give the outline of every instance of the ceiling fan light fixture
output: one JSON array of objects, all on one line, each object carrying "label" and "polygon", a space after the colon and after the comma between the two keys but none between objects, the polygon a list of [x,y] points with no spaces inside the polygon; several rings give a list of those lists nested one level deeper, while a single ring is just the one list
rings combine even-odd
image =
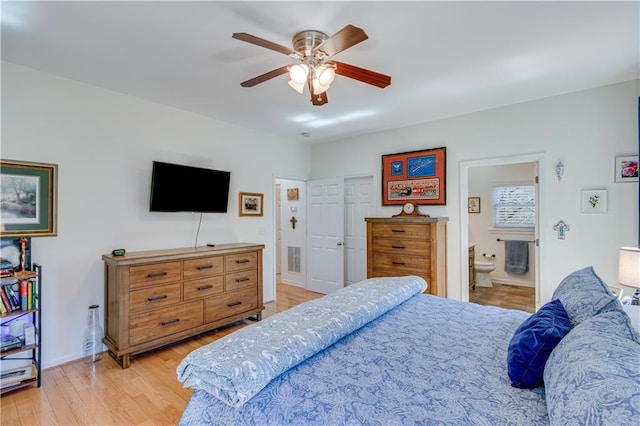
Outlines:
[{"label": "ceiling fan light fixture", "polygon": [[316,69],[316,74],[320,85],[328,88],[331,85],[335,78],[335,71],[333,67],[326,66],[322,65]]},{"label": "ceiling fan light fixture", "polygon": [[298,84],[303,84],[306,82],[309,71],[308,65],[304,64],[296,64],[289,67],[289,75],[292,81]]},{"label": "ceiling fan light fixture", "polygon": [[288,84],[291,87],[298,92],[298,93],[303,94],[304,86],[306,84],[302,83],[298,83],[293,80],[289,80]]}]

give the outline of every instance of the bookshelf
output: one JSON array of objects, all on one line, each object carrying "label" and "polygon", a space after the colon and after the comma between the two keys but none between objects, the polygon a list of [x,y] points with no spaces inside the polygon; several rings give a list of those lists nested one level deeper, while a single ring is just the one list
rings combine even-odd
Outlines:
[{"label": "bookshelf", "polygon": [[[41,387],[41,286],[42,266],[34,262],[32,271],[17,272],[12,276],[0,278],[0,297],[2,301],[0,305],[0,321],[2,337],[2,346],[0,350],[0,368],[2,376],[0,380],[0,394],[30,386]],[[15,338],[10,335],[15,329],[22,330],[23,326],[25,331],[21,337]]]}]

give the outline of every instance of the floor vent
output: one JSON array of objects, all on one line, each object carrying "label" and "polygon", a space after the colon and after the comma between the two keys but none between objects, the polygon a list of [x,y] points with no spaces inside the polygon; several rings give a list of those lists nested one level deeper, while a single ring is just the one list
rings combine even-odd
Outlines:
[{"label": "floor vent", "polygon": [[296,247],[288,246],[288,272],[300,272],[301,268],[300,257],[301,249],[300,247]]}]

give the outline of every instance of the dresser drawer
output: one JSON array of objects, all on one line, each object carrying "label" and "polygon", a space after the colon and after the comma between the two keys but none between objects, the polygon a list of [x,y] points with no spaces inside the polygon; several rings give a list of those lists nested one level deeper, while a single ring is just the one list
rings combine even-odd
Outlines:
[{"label": "dresser drawer", "polygon": [[171,262],[148,264],[136,266],[131,266],[129,269],[129,282],[130,288],[134,288],[154,284],[175,281],[179,281],[181,278],[181,264],[180,260],[175,262]]},{"label": "dresser drawer", "polygon": [[423,239],[430,240],[430,227],[418,224],[400,223],[395,224],[391,223],[374,223],[372,226],[372,234],[373,238],[390,238],[411,239]]},{"label": "dresser drawer", "polygon": [[414,256],[405,256],[381,253],[373,253],[374,269],[380,269],[392,271],[398,271],[398,275],[422,275],[430,271],[430,258]]},{"label": "dresser drawer", "polygon": [[170,308],[165,308],[153,310],[142,313],[131,315],[130,320],[129,336],[130,344],[134,345],[150,341],[201,325],[203,324],[203,301],[198,301],[175,305]]},{"label": "dresser drawer", "polygon": [[393,270],[377,269],[377,268],[372,271],[372,277],[386,277],[409,276],[409,275],[418,276],[424,278],[428,284],[427,288],[426,293],[431,293],[431,289],[432,285],[431,280],[431,276],[429,272],[418,273],[414,271],[401,272],[397,270]]},{"label": "dresser drawer", "polygon": [[172,305],[175,305],[181,302],[181,287],[179,282],[177,283],[157,286],[131,291],[129,295],[130,312],[138,312],[150,309]]},{"label": "dresser drawer", "polygon": [[374,252],[383,252],[401,255],[405,254],[412,255],[423,256],[428,258],[430,256],[431,244],[429,241],[423,240],[417,240],[397,238],[396,239],[388,238],[378,238],[373,241],[372,248]]},{"label": "dresser drawer", "polygon": [[207,257],[198,259],[186,260],[183,263],[183,279],[191,279],[205,277],[222,274],[224,271],[224,256],[214,256],[212,257]]},{"label": "dresser drawer", "polygon": [[225,256],[225,271],[226,273],[249,269],[257,269],[257,262],[258,258],[256,250],[251,252],[243,253],[242,254],[230,255]]},{"label": "dresser drawer", "polygon": [[220,276],[211,277],[197,280],[184,281],[184,301],[200,299],[222,293],[224,290],[224,277],[220,275]]},{"label": "dresser drawer", "polygon": [[256,287],[225,293],[219,296],[213,297],[205,300],[205,322],[209,323],[244,311],[256,308],[258,305],[257,289]]},{"label": "dresser drawer", "polygon": [[238,289],[249,287],[256,288],[257,284],[257,270],[249,270],[228,274],[225,275],[225,291],[232,291]]}]

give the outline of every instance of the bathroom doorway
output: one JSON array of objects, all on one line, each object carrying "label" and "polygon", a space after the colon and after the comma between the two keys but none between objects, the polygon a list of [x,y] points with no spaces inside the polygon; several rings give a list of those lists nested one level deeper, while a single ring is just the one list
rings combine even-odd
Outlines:
[{"label": "bathroom doorway", "polygon": [[540,259],[539,226],[541,215],[539,173],[542,154],[529,155],[461,162],[461,235],[464,259],[462,299],[472,302],[534,312],[539,304]]}]

